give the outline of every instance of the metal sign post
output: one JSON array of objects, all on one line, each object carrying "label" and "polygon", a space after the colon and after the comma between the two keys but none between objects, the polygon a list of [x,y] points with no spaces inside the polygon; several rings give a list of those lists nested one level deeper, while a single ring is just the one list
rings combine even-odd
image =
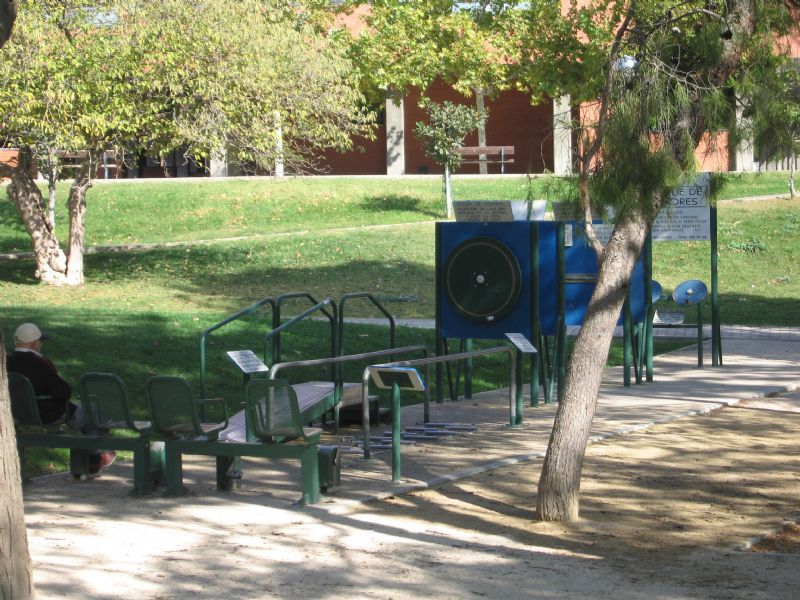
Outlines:
[{"label": "metal sign post", "polygon": [[425,385],[416,369],[412,367],[395,366],[386,368],[378,367],[369,367],[371,379],[379,389],[392,389],[392,483],[398,483],[401,479],[401,421],[400,416],[401,412],[400,391],[402,389],[413,391],[425,391]]},{"label": "metal sign post", "polygon": [[[534,355],[538,353],[534,345],[521,333],[510,332],[505,335],[512,343],[516,348],[517,352],[516,369],[515,377],[517,382],[516,393],[516,412],[512,426],[521,426],[523,423],[523,367],[524,363],[523,358],[525,354]],[[533,387],[530,394],[534,393]]]}]

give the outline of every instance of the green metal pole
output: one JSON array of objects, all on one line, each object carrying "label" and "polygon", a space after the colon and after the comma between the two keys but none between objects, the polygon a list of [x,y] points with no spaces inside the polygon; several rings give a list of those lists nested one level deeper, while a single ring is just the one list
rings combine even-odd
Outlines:
[{"label": "green metal pole", "polygon": [[[435,365],[436,393],[436,402],[440,404],[444,402],[444,385],[443,368],[441,363],[438,361]],[[441,357],[444,353],[444,348],[443,339],[438,335],[439,329],[437,326],[436,347],[436,355]]]},{"label": "green metal pole", "polygon": [[517,358],[515,367],[516,387],[515,393],[516,411],[516,420],[515,425],[520,426],[523,422],[523,374],[524,356],[521,351],[517,350],[516,357]]},{"label": "green metal pole", "polygon": [[623,362],[624,366],[623,375],[624,387],[630,387],[631,383],[632,347],[632,322],[630,304],[630,291],[625,300],[623,307]]},{"label": "green metal pole", "polygon": [[698,368],[703,368],[703,323],[701,307],[701,303],[697,303],[697,344],[698,348],[697,352],[698,356]]},{"label": "green metal pole", "polygon": [[649,234],[645,246],[646,291],[646,302],[645,304],[648,308],[645,315],[646,365],[646,382],[653,382],[653,367],[654,345],[653,329],[654,307],[654,302],[652,296],[652,269],[653,265],[652,236]]},{"label": "green metal pole", "polygon": [[713,205],[710,209],[711,267],[711,305],[712,318],[711,322],[712,336],[712,367],[722,366],[722,354],[719,300],[718,263],[718,237],[717,233],[718,223],[717,207]]},{"label": "green metal pole", "polygon": [[557,335],[556,360],[558,379],[558,391],[557,396],[559,401],[562,401],[566,372],[566,333],[567,329],[566,320],[566,296],[565,292],[566,278],[565,235],[565,223],[559,222],[557,228],[556,254],[557,256],[557,295],[558,313],[560,317],[560,326]]},{"label": "green metal pole", "polygon": [[392,482],[395,483],[399,482],[401,478],[401,447],[400,406],[400,389],[398,384],[394,383],[392,389]]},{"label": "green metal pole", "polygon": [[[464,396],[465,400],[472,399],[473,392],[472,385],[473,361],[472,357],[465,360],[465,371]],[[473,341],[470,337],[465,340],[465,351],[470,352],[473,348]]]},{"label": "green metal pole", "polygon": [[540,360],[539,354],[543,351],[539,341],[541,328],[539,316],[539,242],[538,238],[539,224],[534,222],[531,226],[531,339],[538,346],[538,352],[531,355],[530,362],[531,373],[530,392],[530,404],[533,408],[539,405],[539,388],[540,382],[539,378]]}]

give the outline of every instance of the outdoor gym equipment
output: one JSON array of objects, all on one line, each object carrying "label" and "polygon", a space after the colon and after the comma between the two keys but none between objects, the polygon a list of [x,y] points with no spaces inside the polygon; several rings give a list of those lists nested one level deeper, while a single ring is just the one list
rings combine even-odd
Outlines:
[{"label": "outdoor gym equipment", "polygon": [[[539,381],[545,388],[545,402],[551,401],[555,379],[561,391],[565,377],[567,327],[581,325],[595,287],[598,268],[595,253],[587,242],[582,226],[577,221],[516,221],[474,222],[440,222],[436,224],[437,308],[436,312],[437,354],[447,353],[447,339],[505,339],[509,333],[521,334],[541,351],[531,355],[531,404],[538,404]],[[632,277],[629,298],[619,322],[629,331],[633,324],[646,322],[648,304],[644,262],[641,258],[637,263]],[[471,365],[467,362],[465,368],[465,397],[471,397]],[[630,350],[625,354],[630,363],[634,359]],[[626,344],[632,344],[632,334],[626,335]],[[551,359],[549,338],[554,338]],[[469,351],[471,347],[468,342],[462,349]],[[437,384],[441,378],[437,366]]]}]

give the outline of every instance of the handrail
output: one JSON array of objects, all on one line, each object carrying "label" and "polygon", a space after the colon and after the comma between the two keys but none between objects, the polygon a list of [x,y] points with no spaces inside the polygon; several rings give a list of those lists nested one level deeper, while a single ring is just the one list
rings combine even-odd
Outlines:
[{"label": "handrail", "polygon": [[[273,314],[273,332],[278,331],[273,344],[272,363],[274,364],[280,362],[281,358],[281,343],[280,339],[281,323],[281,317],[280,313],[283,302],[290,299],[305,298],[309,300],[314,306],[309,310],[295,318],[287,322],[287,324],[292,324],[311,314],[316,310],[320,310],[328,319],[330,323],[331,335],[331,349],[330,356],[335,356],[337,347],[336,333],[337,321],[337,307],[331,298],[326,298],[322,301],[317,301],[315,297],[308,292],[289,292],[277,297],[275,310]],[[264,345],[264,351],[265,363],[267,360],[267,341],[265,338]],[[332,307],[332,315],[323,307],[330,303]]]},{"label": "handrail", "polygon": [[370,292],[355,292],[342,295],[339,301],[338,330],[339,338],[338,343],[338,347],[336,355],[340,356],[344,354],[344,323],[345,305],[347,301],[351,299],[366,298],[384,315],[389,322],[390,332],[390,347],[393,348],[396,342],[396,327],[394,318],[377,298]]},{"label": "handrail", "polygon": [[[336,365],[347,362],[352,362],[384,356],[391,356],[416,352],[421,352],[425,359],[430,354],[427,347],[423,345],[414,345],[398,348],[387,349],[351,355],[345,355],[336,357],[296,361],[274,364],[270,369],[267,376],[271,379],[275,379],[280,370],[286,368],[297,368],[329,364]],[[369,394],[363,395],[363,381],[362,384],[362,422],[365,422],[368,431],[370,418],[369,411]],[[428,409],[430,400],[428,387],[425,391],[425,419],[428,420]],[[336,398],[337,402],[341,397],[341,380],[335,382]],[[429,369],[425,367],[426,381],[429,376]]]},{"label": "handrail", "polygon": [[[277,341],[280,335],[280,333],[297,323],[301,321],[318,310],[326,313],[323,308],[331,304],[336,314],[336,306],[331,298],[326,298],[300,314],[293,317],[284,323],[276,327],[265,336],[263,341],[265,362],[267,362],[267,354],[270,340],[274,337]],[[273,364],[277,364],[279,357],[279,347],[277,343],[273,350]],[[332,319],[331,326],[332,345],[335,345],[336,337],[334,322]]]},{"label": "handrail", "polygon": [[265,304],[270,304],[272,308],[273,321],[276,308],[276,301],[271,297],[266,297],[251,305],[243,309],[210,327],[203,331],[200,342],[200,394],[201,398],[205,398],[206,394],[205,386],[206,380],[206,341],[210,333],[242,317],[250,314]]},{"label": "handrail", "polygon": [[422,352],[426,358],[429,352],[426,346],[422,345],[415,345],[398,348],[380,350],[357,354],[326,358],[292,361],[274,364],[269,371],[267,376],[271,379],[275,379],[277,374],[281,369],[288,368],[297,368],[350,362],[394,354],[401,354],[413,352]]},{"label": "handrail", "polygon": [[[428,423],[429,383],[429,365],[433,364],[459,361],[465,359],[501,353],[509,354],[509,422],[511,427],[522,426],[522,397],[516,398],[516,350],[508,346],[504,346],[426,358],[367,366],[362,375],[362,402],[365,406],[368,402],[370,373],[373,368],[389,369],[396,367],[408,367],[425,366],[425,411],[424,422]],[[393,401],[393,421],[392,437],[393,459],[393,481],[398,481],[400,472],[400,448],[399,429],[395,425],[400,423],[400,411],[399,404],[396,408]],[[365,459],[371,458],[370,447],[370,431],[368,414],[363,423],[363,446]]]}]

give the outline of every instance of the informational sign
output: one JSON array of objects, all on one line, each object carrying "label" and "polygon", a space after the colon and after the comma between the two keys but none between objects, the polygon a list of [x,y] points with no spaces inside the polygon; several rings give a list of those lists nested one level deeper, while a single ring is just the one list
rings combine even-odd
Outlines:
[{"label": "informational sign", "polygon": [[454,202],[454,211],[457,222],[494,222],[540,220],[544,219],[547,200],[523,201],[519,200],[463,200]]},{"label": "informational sign", "polygon": [[488,201],[455,201],[453,205],[456,221],[479,222],[490,222],[513,221],[514,217],[511,204],[511,201]]},{"label": "informational sign", "polygon": [[710,240],[710,206],[709,202],[710,188],[710,173],[701,173],[690,184],[677,186],[671,194],[669,203],[662,208],[653,225],[652,232],[652,241],[683,241]]},{"label": "informational sign", "polygon": [[553,210],[554,220],[559,221],[570,221],[579,220],[580,216],[580,212],[576,204],[562,201],[553,201],[552,206]]},{"label": "informational sign", "polygon": [[383,389],[392,389],[393,385],[397,384],[400,390],[424,391],[425,386],[417,370],[412,367],[382,367],[376,366],[370,368],[370,374],[373,381],[378,388]]},{"label": "informational sign", "polygon": [[255,353],[250,350],[241,350],[237,351],[228,351],[227,355],[237,366],[244,374],[269,371],[269,369],[258,357]]},{"label": "informational sign", "polygon": [[521,353],[537,353],[537,349],[533,345],[523,334],[511,332],[512,333],[505,333],[506,338],[508,338]]}]

